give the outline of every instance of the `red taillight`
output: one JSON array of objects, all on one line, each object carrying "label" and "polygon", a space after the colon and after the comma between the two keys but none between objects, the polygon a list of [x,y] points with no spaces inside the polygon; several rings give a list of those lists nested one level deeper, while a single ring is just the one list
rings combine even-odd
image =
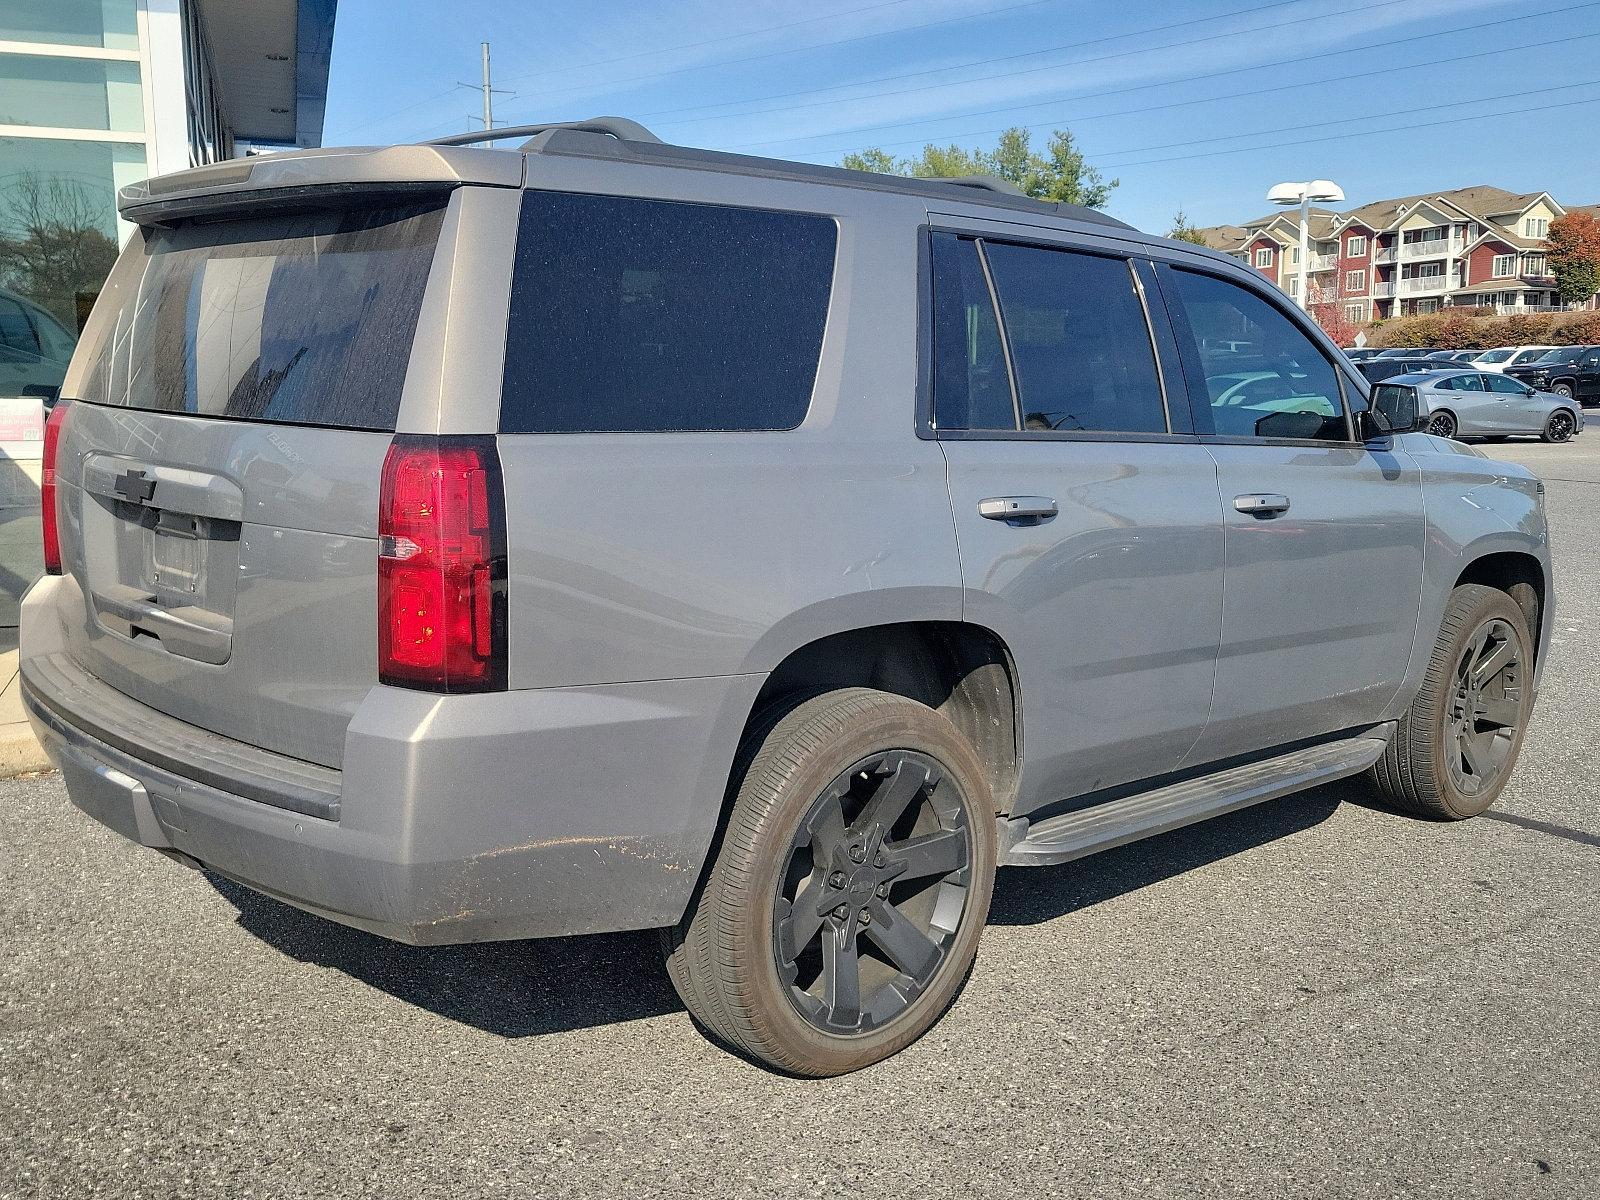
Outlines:
[{"label": "red taillight", "polygon": [[506,688],[506,569],[503,487],[493,438],[411,435],[398,435],[391,444],[383,469],[379,517],[378,598],[378,663],[380,680],[386,684],[448,692],[499,690]]},{"label": "red taillight", "polygon": [[43,555],[46,573],[52,575],[62,574],[57,505],[57,485],[56,481],[58,449],[62,431],[70,410],[70,401],[59,399],[51,409],[44,426],[40,486]]}]

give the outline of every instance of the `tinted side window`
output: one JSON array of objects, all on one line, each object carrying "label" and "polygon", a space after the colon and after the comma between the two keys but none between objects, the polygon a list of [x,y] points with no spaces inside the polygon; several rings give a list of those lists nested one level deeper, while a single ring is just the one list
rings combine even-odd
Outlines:
[{"label": "tinted side window", "polygon": [[1071,252],[985,242],[1016,377],[1025,430],[1166,433],[1166,416],[1148,327],[1127,260]]},{"label": "tinted side window", "polygon": [[501,419],[502,433],[776,430],[795,428],[805,417],[815,380],[833,276],[837,226],[827,217],[652,200],[531,191],[524,198],[513,283]]},{"label": "tinted side window", "polygon": [[1350,437],[1343,411],[1337,371],[1312,341],[1283,313],[1248,289],[1217,277],[1175,268],[1166,276],[1175,284],[1189,327],[1191,365],[1202,378],[1191,380],[1191,393],[1206,396],[1210,405],[1195,412],[1197,430],[1222,436],[1346,440]]},{"label": "tinted side window", "polygon": [[933,341],[935,428],[961,430],[1015,430],[1016,420],[1006,362],[990,293],[974,241],[942,233],[933,236]]},{"label": "tinted side window", "polygon": [[1504,375],[1494,374],[1479,376],[1489,391],[1498,393],[1515,394],[1523,394],[1527,386],[1520,381]]}]

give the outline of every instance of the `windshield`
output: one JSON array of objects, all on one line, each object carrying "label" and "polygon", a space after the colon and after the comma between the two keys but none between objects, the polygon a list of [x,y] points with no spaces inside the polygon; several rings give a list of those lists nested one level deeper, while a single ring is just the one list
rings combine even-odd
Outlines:
[{"label": "windshield", "polygon": [[1561,361],[1571,358],[1577,352],[1571,347],[1551,349],[1532,359],[1533,362]]},{"label": "windshield", "polygon": [[143,256],[143,274],[98,347],[80,399],[130,408],[214,417],[393,431],[411,344],[443,216],[441,206],[414,206],[316,212],[148,230],[126,253]]},{"label": "windshield", "polygon": [[1490,350],[1478,356],[1474,361],[1486,363],[1497,363],[1507,361],[1515,352],[1512,348]]}]

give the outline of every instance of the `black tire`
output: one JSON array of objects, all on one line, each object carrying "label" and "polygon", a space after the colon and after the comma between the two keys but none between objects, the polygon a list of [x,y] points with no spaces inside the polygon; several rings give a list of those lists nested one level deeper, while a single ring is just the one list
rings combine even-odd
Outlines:
[{"label": "black tire", "polygon": [[[1463,820],[1486,811],[1500,795],[1516,762],[1531,707],[1533,645],[1522,608],[1507,593],[1483,585],[1467,584],[1455,588],[1447,605],[1428,670],[1415,700],[1399,721],[1395,737],[1371,773],[1390,806],[1413,815],[1442,820]],[[1466,672],[1478,676],[1494,665],[1502,643],[1508,647],[1505,665],[1469,689],[1465,686]]]},{"label": "black tire", "polygon": [[1558,382],[1549,389],[1554,394],[1559,395],[1570,399],[1574,394],[1573,384],[1565,382]]},{"label": "black tire", "polygon": [[1449,439],[1455,438],[1458,426],[1454,414],[1446,410],[1441,410],[1430,415],[1427,427],[1427,432],[1433,435]]},{"label": "black tire", "polygon": [[[710,873],[682,924],[666,934],[668,973],[687,1008],[708,1032],[731,1048],[786,1072],[817,1077],[847,1073],[888,1057],[924,1034],[953,1002],[972,966],[992,894],[996,855],[994,802],[980,761],[967,739],[941,714],[913,700],[865,688],[850,688],[807,699],[752,730],[736,766],[734,803]],[[805,956],[814,944],[819,973],[809,981],[801,970],[802,954],[784,955],[800,913],[811,912],[819,930],[803,935]],[[949,872],[912,875],[911,861],[937,842],[939,872],[947,855],[961,864]],[[852,1011],[828,981],[853,976],[858,990],[854,1026],[842,1024]],[[904,963],[908,927],[916,930],[917,971]],[[837,857],[839,847],[866,851],[856,867]],[[817,846],[834,846],[833,856],[822,861]],[[873,815],[899,812],[885,827]],[[844,840],[823,838],[823,823]]]},{"label": "black tire", "polygon": [[1552,443],[1562,443],[1570,440],[1576,430],[1576,421],[1571,413],[1563,409],[1559,409],[1552,413],[1541,436],[1544,441]]}]

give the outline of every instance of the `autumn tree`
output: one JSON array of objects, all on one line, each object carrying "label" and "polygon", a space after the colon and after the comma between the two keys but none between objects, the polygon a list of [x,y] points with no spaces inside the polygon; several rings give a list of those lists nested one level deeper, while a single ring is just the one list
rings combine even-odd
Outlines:
[{"label": "autumn tree", "polygon": [[1099,171],[1087,162],[1070,131],[1061,128],[1052,133],[1042,154],[1033,149],[1029,131],[1019,126],[1004,131],[993,149],[969,149],[953,144],[945,146],[926,145],[917,156],[899,159],[878,147],[845,155],[840,164],[850,169],[923,178],[954,178],[973,175],[993,175],[1013,183],[1026,194],[1039,199],[1095,208],[1104,208],[1119,180],[1105,180]]},{"label": "autumn tree", "polygon": [[1553,221],[1549,226],[1547,263],[1556,280],[1559,297],[1565,303],[1585,303],[1600,290],[1600,220],[1587,211],[1572,211]]},{"label": "autumn tree", "polygon": [[116,240],[101,231],[103,209],[87,188],[72,181],[29,174],[19,178],[9,189],[9,198],[0,212],[0,284],[42,306],[73,330],[78,327],[76,298],[81,293],[98,293],[119,254]]},{"label": "autumn tree", "polygon": [[1189,222],[1184,211],[1180,209],[1174,215],[1172,225],[1166,236],[1172,239],[1183,241],[1202,246],[1206,245],[1205,237],[1200,230]]},{"label": "autumn tree", "polygon": [[1362,325],[1349,319],[1345,312],[1340,285],[1336,278],[1327,283],[1310,282],[1307,297],[1306,311],[1337,346],[1346,347],[1352,345],[1356,336],[1362,330]]}]

